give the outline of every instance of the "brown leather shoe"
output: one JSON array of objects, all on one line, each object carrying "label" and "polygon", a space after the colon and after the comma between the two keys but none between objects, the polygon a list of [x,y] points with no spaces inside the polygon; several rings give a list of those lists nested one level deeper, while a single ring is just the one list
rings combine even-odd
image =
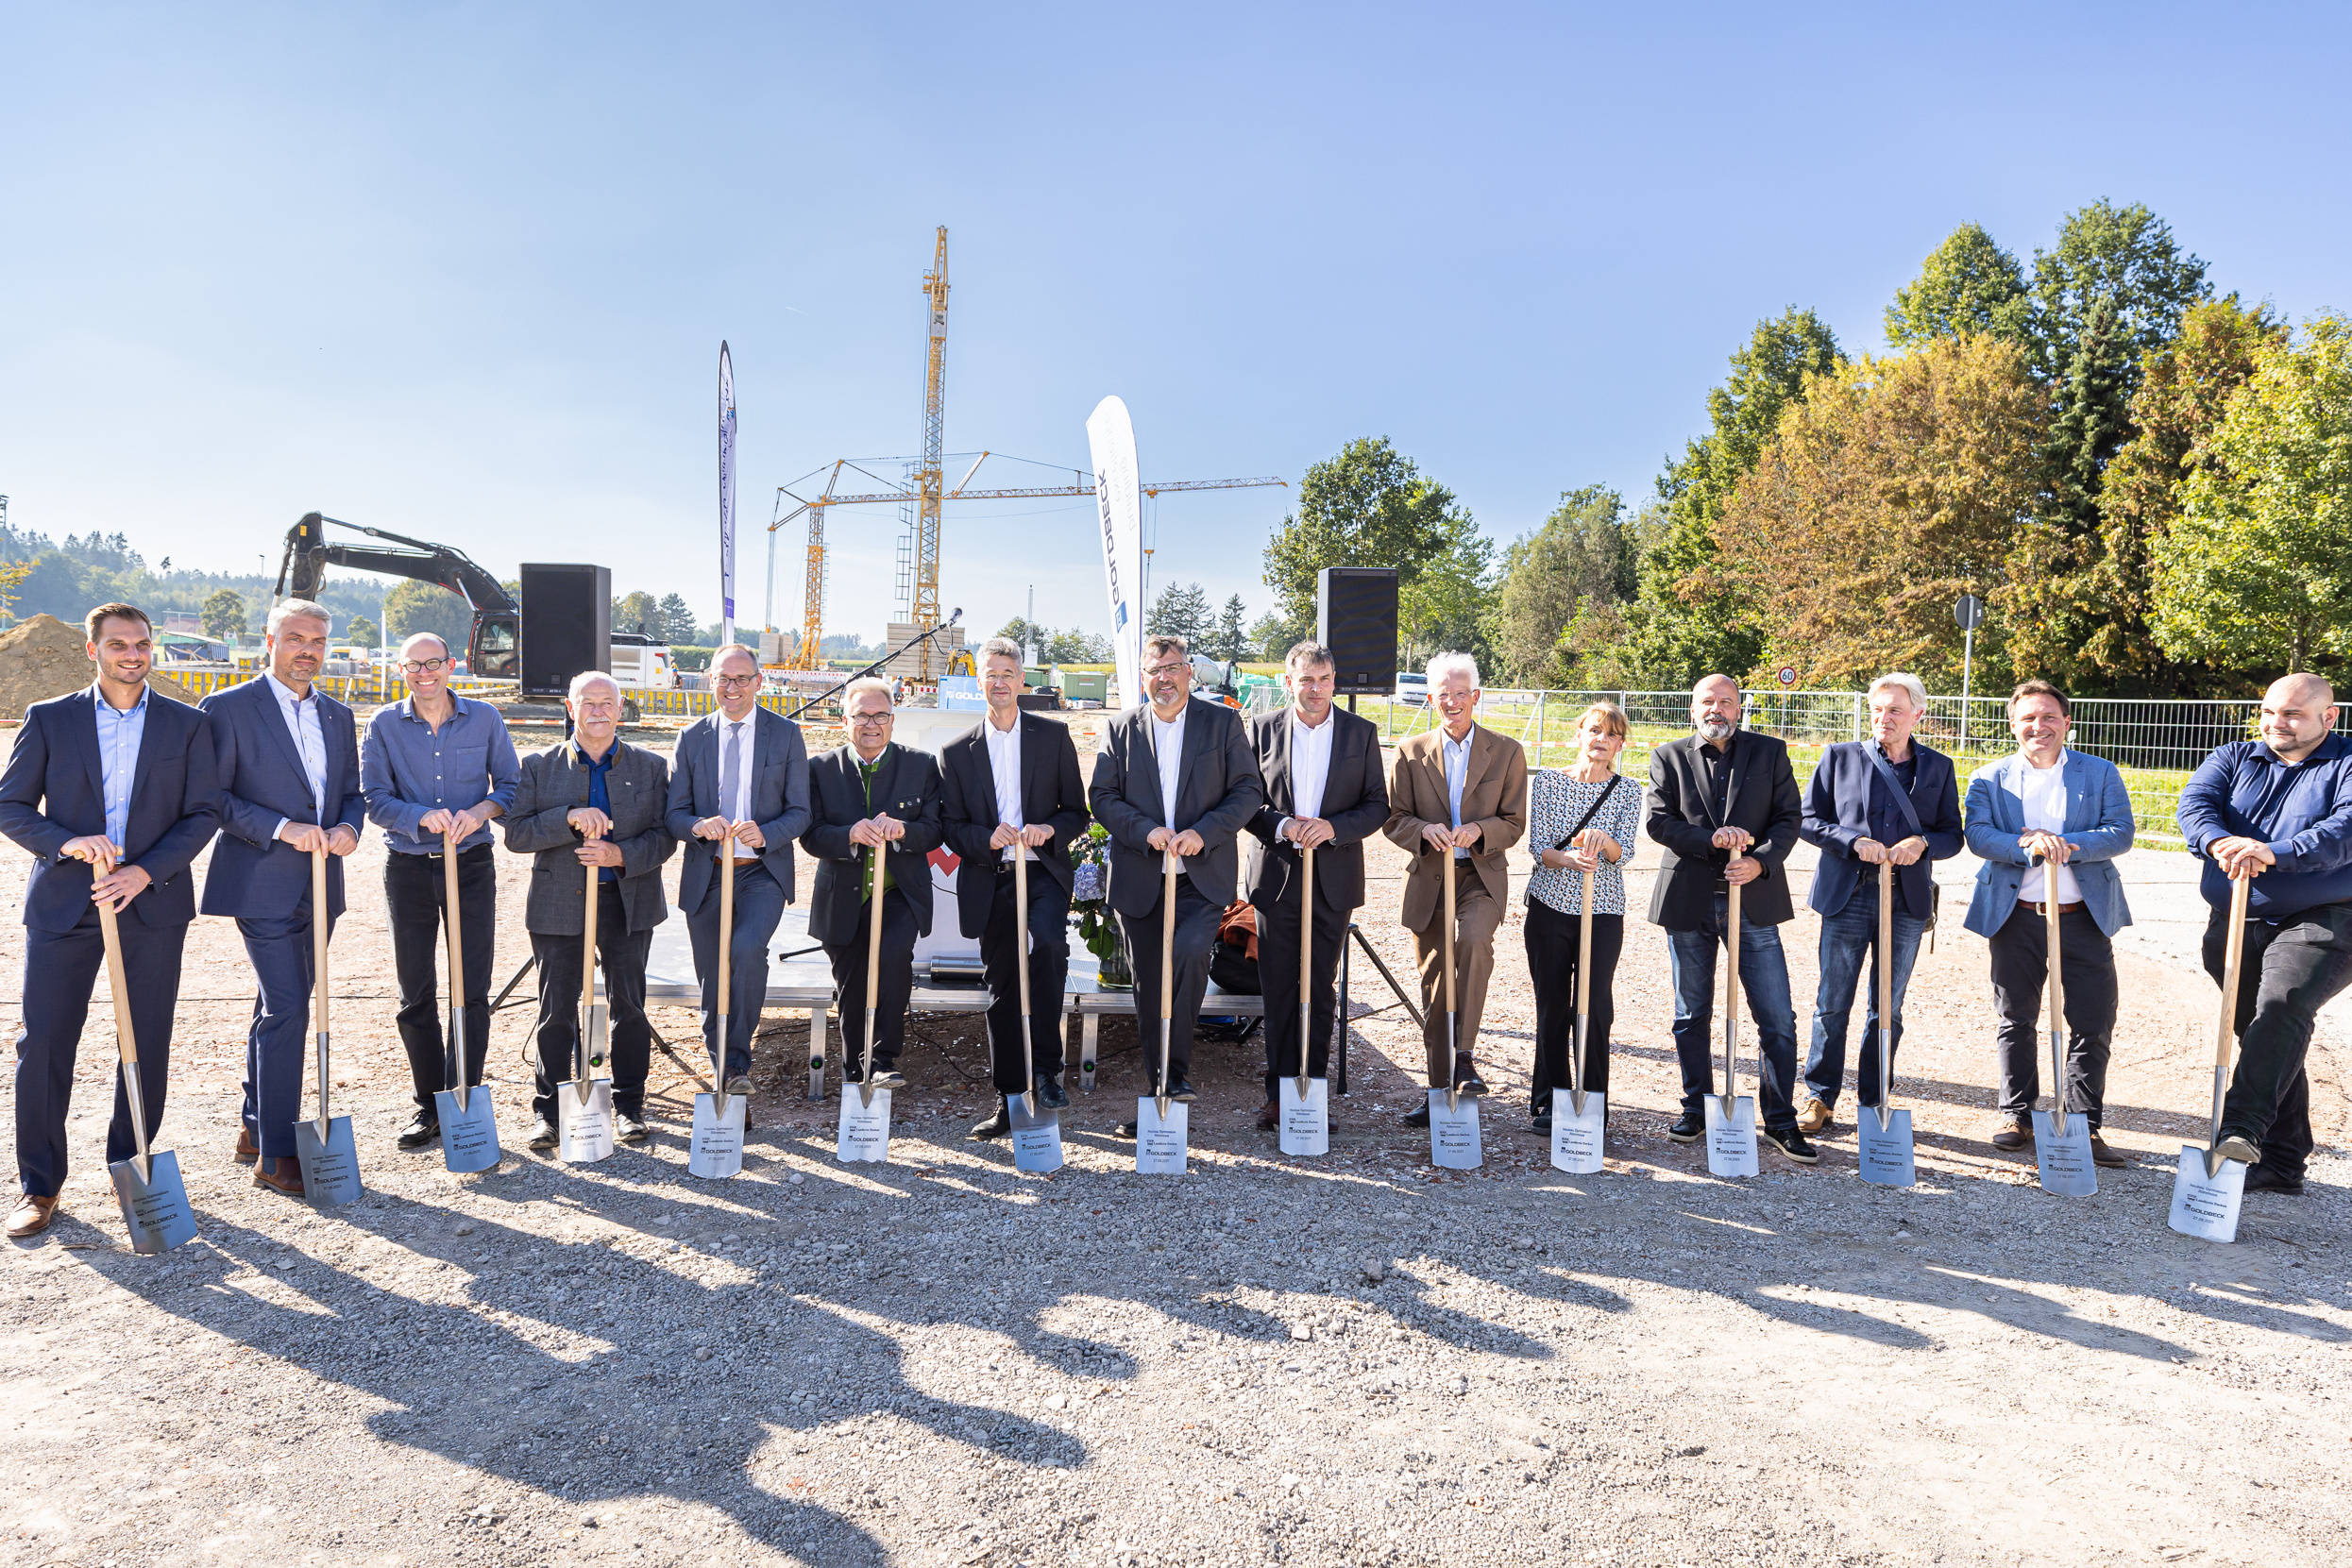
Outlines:
[{"label": "brown leather shoe", "polygon": [[241,1125],[232,1155],[233,1163],[253,1164],[259,1159],[259,1150],[252,1138],[250,1130]]},{"label": "brown leather shoe", "polygon": [[[268,1161],[257,1160],[253,1184],[289,1196],[299,1197],[305,1195],[298,1160],[296,1156],[286,1155]],[[274,1171],[267,1168],[272,1165],[276,1167]]]},{"label": "brown leather shoe", "polygon": [[2005,1115],[1998,1117],[1988,1138],[1996,1149],[2006,1151],[2022,1149],[2032,1141],[2032,1125],[2029,1120]]},{"label": "brown leather shoe", "polygon": [[2125,1155],[2110,1148],[2099,1134],[2094,1132],[2089,1137],[2094,1166],[2115,1169],[2124,1168],[2129,1163]]},{"label": "brown leather shoe", "polygon": [[1830,1125],[1832,1119],[1830,1107],[1818,1098],[1808,1096],[1800,1110],[1797,1124],[1800,1130],[1809,1136],[1818,1134]]},{"label": "brown leather shoe", "polygon": [[26,1239],[45,1230],[52,1222],[59,1201],[58,1197],[25,1194],[7,1221],[6,1233],[9,1239]]}]

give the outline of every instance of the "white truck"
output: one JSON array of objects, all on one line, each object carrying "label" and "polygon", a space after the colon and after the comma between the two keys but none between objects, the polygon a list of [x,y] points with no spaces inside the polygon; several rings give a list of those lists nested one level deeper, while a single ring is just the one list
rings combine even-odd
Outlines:
[{"label": "white truck", "polygon": [[622,690],[674,690],[679,684],[670,648],[666,642],[644,632],[611,632],[608,671]]}]

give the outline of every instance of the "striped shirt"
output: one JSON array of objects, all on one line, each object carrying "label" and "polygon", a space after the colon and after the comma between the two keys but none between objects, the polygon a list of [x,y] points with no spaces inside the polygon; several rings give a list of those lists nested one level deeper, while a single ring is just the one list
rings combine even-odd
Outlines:
[{"label": "striped shirt", "polygon": [[[1583,782],[1562,768],[1537,771],[1531,780],[1529,845],[1537,861],[1528,885],[1528,896],[1561,913],[1581,916],[1583,874],[1572,868],[1548,868],[1542,864],[1540,853],[1568,835],[1610,784]],[[1615,793],[1586,826],[1608,835],[1619,847],[1622,858],[1614,864],[1603,856],[1594,877],[1596,914],[1621,915],[1625,912],[1624,868],[1632,864],[1637,846],[1643,789],[1629,777],[1616,784]]]}]

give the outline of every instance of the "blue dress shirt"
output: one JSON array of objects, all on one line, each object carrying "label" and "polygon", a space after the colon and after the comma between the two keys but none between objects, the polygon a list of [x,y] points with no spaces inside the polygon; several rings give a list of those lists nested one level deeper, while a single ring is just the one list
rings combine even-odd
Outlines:
[{"label": "blue dress shirt", "polygon": [[95,713],[101,767],[107,838],[119,849],[124,848],[132,791],[151,692],[143,683],[139,700],[127,711],[114,709],[94,682],[90,689]]},{"label": "blue dress shirt", "polygon": [[2276,861],[2253,880],[2249,894],[2249,914],[2274,923],[2322,904],[2352,901],[2352,740],[2332,733],[2300,763],[2282,762],[2264,741],[2233,742],[2212,750],[2183,790],[2176,818],[2191,851],[2206,860],[2200,892],[2215,908],[2227,906],[2230,882],[2206,852],[2214,840],[2237,835],[2263,841]]},{"label": "blue dress shirt", "polygon": [[[369,818],[384,830],[387,847],[393,853],[442,853],[443,836],[421,831],[420,820],[431,811],[465,809],[489,801],[504,811],[512,806],[519,783],[519,761],[499,712],[485,702],[454,696],[454,709],[437,731],[415,714],[413,698],[381,708],[369,722],[361,755],[361,783]],[[460,842],[461,851],[494,842],[493,831],[485,825]]]}]

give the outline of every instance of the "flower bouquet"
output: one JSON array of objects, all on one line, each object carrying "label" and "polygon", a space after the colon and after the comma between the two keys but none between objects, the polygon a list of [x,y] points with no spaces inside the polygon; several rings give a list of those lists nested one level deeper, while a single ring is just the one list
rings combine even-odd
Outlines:
[{"label": "flower bouquet", "polygon": [[1125,945],[1107,902],[1108,861],[1109,843],[1108,831],[1096,821],[1075,847],[1072,916],[1083,943],[1100,963],[1099,986],[1113,989],[1131,989],[1134,983]]}]

